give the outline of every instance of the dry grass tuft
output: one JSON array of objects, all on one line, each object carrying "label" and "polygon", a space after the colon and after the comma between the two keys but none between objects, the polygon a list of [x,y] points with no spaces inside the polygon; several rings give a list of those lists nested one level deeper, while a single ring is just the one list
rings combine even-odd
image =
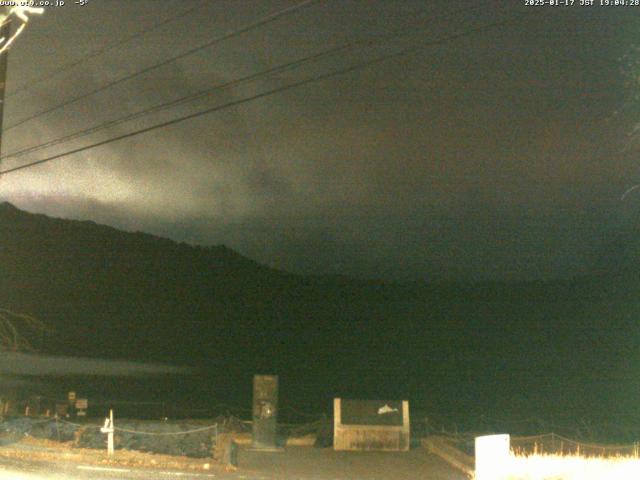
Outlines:
[{"label": "dry grass tuft", "polygon": [[640,459],[635,457],[623,456],[603,458],[599,457],[587,457],[575,455],[547,455],[543,454],[525,455],[512,454],[509,459],[508,471],[509,473],[508,480],[636,480],[640,479]]}]

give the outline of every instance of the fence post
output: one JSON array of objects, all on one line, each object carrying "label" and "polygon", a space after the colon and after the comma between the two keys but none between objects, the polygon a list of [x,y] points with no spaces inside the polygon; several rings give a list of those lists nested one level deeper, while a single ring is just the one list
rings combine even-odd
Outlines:
[{"label": "fence post", "polygon": [[107,443],[108,456],[113,456],[114,452],[114,429],[113,410],[110,408],[109,417],[105,419],[104,427],[100,428],[102,433],[107,433],[108,436]]},{"label": "fence post", "polygon": [[507,433],[497,435],[488,435],[475,438],[475,480],[502,480],[507,479],[510,454],[510,437]]}]

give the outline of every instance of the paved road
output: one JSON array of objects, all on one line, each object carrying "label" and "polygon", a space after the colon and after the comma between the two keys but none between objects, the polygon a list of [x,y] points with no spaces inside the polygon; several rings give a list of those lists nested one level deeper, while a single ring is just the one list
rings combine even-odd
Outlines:
[{"label": "paved road", "polygon": [[337,452],[330,448],[289,447],[282,453],[267,453],[241,449],[239,453],[239,466],[250,472],[256,472],[270,479],[324,480],[469,480],[467,476],[451,467],[439,458],[420,448],[413,449],[408,452]]},{"label": "paved road", "polygon": [[468,480],[467,477],[453,469],[436,457],[418,449],[403,453],[359,452],[335,452],[331,449],[320,449],[301,447],[288,447],[284,453],[253,452],[242,448],[239,457],[239,469],[231,473],[217,469],[209,473],[199,472],[139,469],[104,467],[98,467],[87,464],[59,461],[55,462],[29,461],[10,458],[0,458],[0,480],[104,480],[119,479],[142,480],[160,479],[201,480],[212,478],[223,480],[376,480],[413,480],[417,478],[428,480]]},{"label": "paved road", "polygon": [[39,462],[27,461],[5,458],[1,458],[0,463],[0,480],[107,480],[118,479],[145,480],[160,479],[203,480],[209,478],[233,478],[224,473],[222,475],[214,473],[210,474],[156,470],[152,471],[123,468],[99,467],[68,462]]}]

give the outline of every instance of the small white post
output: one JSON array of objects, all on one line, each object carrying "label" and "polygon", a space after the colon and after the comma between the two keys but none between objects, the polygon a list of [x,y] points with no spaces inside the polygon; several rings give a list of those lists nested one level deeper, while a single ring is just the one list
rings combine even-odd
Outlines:
[{"label": "small white post", "polygon": [[506,434],[491,435],[475,437],[475,480],[505,480],[508,474],[510,454],[510,436]]},{"label": "small white post", "polygon": [[113,411],[114,410],[110,409],[110,431],[108,434],[108,454],[109,456],[113,456],[114,452],[114,428]]},{"label": "small white post", "polygon": [[113,456],[114,452],[114,428],[113,411],[114,410],[110,409],[109,417],[105,418],[105,422],[103,427],[101,427],[101,433],[107,433],[108,437],[107,440],[107,444],[108,456]]}]

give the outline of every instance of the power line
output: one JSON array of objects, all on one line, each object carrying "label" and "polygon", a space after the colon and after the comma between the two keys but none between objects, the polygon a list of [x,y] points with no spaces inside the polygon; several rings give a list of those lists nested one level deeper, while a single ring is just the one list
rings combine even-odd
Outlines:
[{"label": "power line", "polygon": [[437,45],[441,45],[457,39],[505,25],[508,21],[500,21],[472,29],[440,39],[415,46],[408,47],[397,52],[354,64],[346,68],[312,77],[257,94],[246,98],[230,102],[157,124],[114,137],[39,160],[5,170],[0,171],[0,176],[52,161],[57,159],[145,133],[179,123],[211,113],[246,103],[294,88],[352,72],[384,61],[411,53],[419,49]]},{"label": "power line", "polygon": [[35,161],[23,165],[0,171],[0,176],[40,165],[64,157],[85,151],[162,128],[170,126],[205,115],[250,102],[292,89],[356,71],[388,60],[409,54],[423,48],[444,44],[474,34],[490,30],[508,24],[508,21],[501,21],[488,24],[440,39],[408,47],[396,52],[354,64],[348,67],[308,78],[248,97],[223,104],[174,119],[124,134]]},{"label": "power line", "polygon": [[[385,35],[383,39],[365,40],[348,42],[290,62],[256,73],[202,90],[198,92],[167,102],[106,122],[33,146],[9,153],[0,157],[0,163],[3,159],[20,157],[27,154],[86,136],[104,129],[112,127],[144,116],[190,102],[209,95],[217,91],[255,80],[259,78],[299,67],[305,64],[317,61],[351,49],[373,46],[389,39],[409,35],[425,29],[426,24],[408,31],[406,25],[389,34]],[[485,7],[481,6],[474,8],[457,10],[428,19],[430,23],[459,13],[462,11],[467,12]]]},{"label": "power line", "polygon": [[10,126],[4,129],[4,133],[34,119],[62,108],[94,95],[110,88],[116,85],[132,79],[191,55],[197,52],[260,27],[277,20],[282,17],[306,7],[320,0],[305,0],[300,3],[268,15],[252,23],[218,37],[206,43],[165,60],[123,77],[108,83],[91,91],[77,96],[63,102],[55,106],[44,110],[25,118]]},{"label": "power line", "polygon": [[188,9],[181,13],[171,16],[164,20],[138,32],[122,39],[114,43],[109,44],[97,49],[78,59],[61,66],[49,73],[33,80],[27,80],[25,85],[17,89],[5,98],[10,98],[23,92],[32,90],[35,85],[49,80],[54,76],[56,76],[92,59],[102,55],[107,52],[132,41],[179,19],[189,15],[201,7],[204,2],[200,2],[197,6]]}]

